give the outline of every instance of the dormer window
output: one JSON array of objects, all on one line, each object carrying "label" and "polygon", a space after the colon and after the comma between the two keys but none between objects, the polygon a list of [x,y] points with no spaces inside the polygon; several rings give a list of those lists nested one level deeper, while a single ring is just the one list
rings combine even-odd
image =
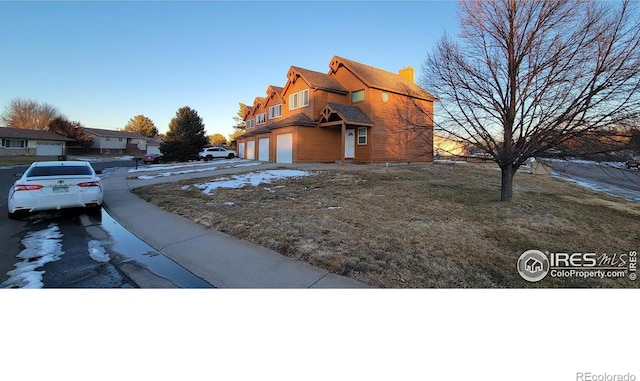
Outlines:
[{"label": "dormer window", "polygon": [[309,89],[306,89],[289,95],[289,110],[293,110],[298,108],[305,107],[309,105]]},{"label": "dormer window", "polygon": [[269,109],[269,119],[274,119],[282,116],[282,109],[281,104],[277,104],[279,105],[271,106]]},{"label": "dormer window", "polygon": [[251,119],[246,121],[246,128],[250,129],[251,128],[255,127],[255,120],[253,119]]},{"label": "dormer window", "polygon": [[256,124],[258,125],[266,123],[266,113],[261,113],[256,116]]}]

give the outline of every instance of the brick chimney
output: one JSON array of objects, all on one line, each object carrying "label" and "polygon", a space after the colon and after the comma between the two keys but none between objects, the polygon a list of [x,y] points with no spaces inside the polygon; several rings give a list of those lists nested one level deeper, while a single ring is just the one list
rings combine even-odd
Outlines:
[{"label": "brick chimney", "polygon": [[400,70],[398,74],[402,77],[412,82],[414,82],[414,68],[410,66],[405,66],[404,68]]}]

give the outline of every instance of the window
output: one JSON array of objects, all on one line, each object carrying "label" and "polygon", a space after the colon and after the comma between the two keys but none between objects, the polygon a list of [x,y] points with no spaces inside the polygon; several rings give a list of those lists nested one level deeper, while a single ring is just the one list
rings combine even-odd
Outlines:
[{"label": "window", "polygon": [[253,119],[251,119],[246,121],[246,128],[253,128],[255,125],[255,120]]},{"label": "window", "polygon": [[123,138],[118,138],[121,143],[123,140]]},{"label": "window", "polygon": [[277,104],[279,105],[271,106],[269,109],[269,119],[273,119],[276,118],[281,117],[281,110],[282,112],[281,104]]},{"label": "window", "polygon": [[3,139],[3,146],[7,148],[25,148],[26,144],[26,140],[22,139],[18,140],[19,139]]},{"label": "window", "polygon": [[105,141],[109,141],[112,139],[110,137],[106,137],[105,140]]},{"label": "window", "polygon": [[363,90],[359,90],[357,91],[351,92],[351,102],[353,103],[363,101],[365,98],[365,91]]},{"label": "window", "polygon": [[257,125],[266,123],[266,113],[261,113],[263,114],[258,114],[256,117],[256,123]]},{"label": "window", "polygon": [[367,143],[367,128],[365,127],[359,127],[358,130],[358,145],[366,145]]},{"label": "window", "polygon": [[309,89],[306,89],[289,95],[289,110],[293,110],[301,107],[305,107],[309,105]]},{"label": "window", "polygon": [[309,90],[307,89],[300,92],[299,93],[300,103],[300,107],[308,106],[309,104]]},{"label": "window", "polygon": [[298,93],[294,93],[289,95],[289,110],[297,109],[299,107],[298,102]]}]

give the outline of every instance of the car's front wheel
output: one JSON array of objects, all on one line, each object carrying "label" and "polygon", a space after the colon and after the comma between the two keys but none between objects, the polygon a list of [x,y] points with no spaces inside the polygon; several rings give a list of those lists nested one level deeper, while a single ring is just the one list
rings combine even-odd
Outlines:
[{"label": "car's front wheel", "polygon": [[227,157],[227,159],[232,159],[236,156],[232,153],[230,153]]}]

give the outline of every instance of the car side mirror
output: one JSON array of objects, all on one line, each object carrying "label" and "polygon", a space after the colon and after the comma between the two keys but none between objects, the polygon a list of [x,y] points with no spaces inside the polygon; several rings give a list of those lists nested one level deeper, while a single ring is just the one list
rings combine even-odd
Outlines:
[{"label": "car side mirror", "polygon": [[14,175],[14,177],[19,178],[23,176],[25,174],[22,172],[15,172]]},{"label": "car side mirror", "polygon": [[100,175],[103,174],[103,170],[95,170],[96,175]]}]

